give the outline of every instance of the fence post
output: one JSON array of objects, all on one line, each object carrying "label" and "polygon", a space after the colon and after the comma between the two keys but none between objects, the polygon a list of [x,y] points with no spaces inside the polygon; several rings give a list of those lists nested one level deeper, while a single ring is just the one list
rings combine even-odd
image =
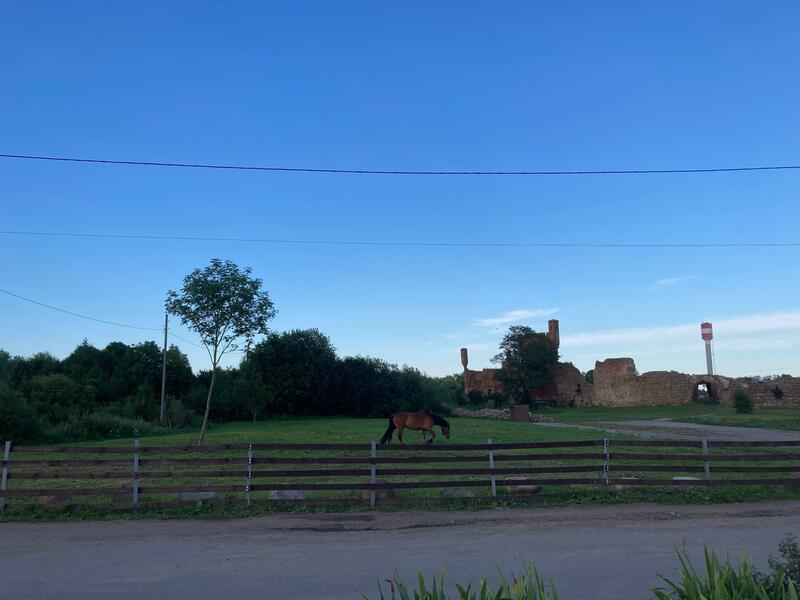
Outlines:
[{"label": "fence post", "polygon": [[609,439],[604,439],[603,444],[603,475],[606,485],[610,484],[609,483],[610,457],[609,446],[610,446]]},{"label": "fence post", "polygon": [[135,438],[134,443],[133,468],[133,478],[132,482],[133,498],[133,504],[138,504],[139,500],[139,487],[138,483],[139,467],[139,440]]},{"label": "fence post", "polygon": [[[493,470],[494,468],[494,458],[493,451],[491,447],[492,443],[492,439],[488,439],[489,451],[488,457],[489,463],[489,468]],[[496,498],[496,477],[493,473],[491,476],[491,496]]]},{"label": "fence post", "polygon": [[6,503],[5,493],[8,487],[8,470],[9,472],[8,461],[10,460],[11,450],[11,441],[6,441],[4,447],[4,452],[3,457],[4,463],[2,471],[2,477],[0,480],[0,501],[0,511],[5,507]]},{"label": "fence post", "polygon": [[708,459],[709,454],[708,439],[707,437],[703,437],[702,444],[704,459],[704,476],[706,480],[711,480],[710,469],[710,463]]},{"label": "fence post", "polygon": [[251,506],[251,494],[252,474],[253,454],[252,443],[250,443],[248,449],[247,474],[245,492],[245,501],[247,506]]},{"label": "fence post", "polygon": [[376,483],[377,478],[376,475],[376,444],[375,440],[371,440],[371,454],[370,481],[373,486],[370,491],[370,507],[375,509],[376,503],[376,490],[374,486]]}]

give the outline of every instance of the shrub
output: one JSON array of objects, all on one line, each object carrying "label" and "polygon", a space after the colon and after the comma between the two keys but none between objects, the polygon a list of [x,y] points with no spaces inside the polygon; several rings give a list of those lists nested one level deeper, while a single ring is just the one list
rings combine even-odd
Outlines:
[{"label": "shrub", "polygon": [[481,392],[477,390],[470,390],[467,395],[467,403],[471,406],[479,406],[485,404],[485,400]]},{"label": "shrub", "polygon": [[714,553],[706,548],[704,552],[705,562],[705,573],[701,575],[695,569],[685,552],[677,552],[680,563],[680,581],[675,581],[659,576],[666,584],[666,588],[656,588],[652,590],[656,600],[734,600],[738,599],[759,600],[799,600],[796,591],[790,580],[782,573],[768,581],[764,581],[753,569],[749,561],[744,560],[737,566],[732,566],[729,561],[721,562]]},{"label": "shrub", "polygon": [[778,399],[782,399],[784,394],[783,389],[778,386],[777,385],[773,387],[771,391],[774,397]]},{"label": "shrub", "polygon": [[194,414],[191,410],[187,410],[180,399],[173,396],[167,396],[167,417],[170,429],[178,429],[185,426],[190,426],[194,420]]},{"label": "shrub", "polygon": [[[486,579],[480,580],[474,589],[471,583],[464,587],[455,583],[459,600],[557,600],[558,596],[552,582],[546,582],[540,576],[533,565],[529,564],[524,574],[517,578],[513,577],[510,581],[498,568],[500,584],[496,591],[492,591]],[[411,597],[415,600],[447,600],[455,597],[446,595],[443,572],[438,578],[432,576],[430,586],[426,582],[424,575],[421,571],[418,576],[417,589],[412,589],[410,595],[409,590],[400,577],[396,575],[389,583],[390,593],[389,599],[384,594],[379,583],[380,600],[409,600]],[[364,600],[368,600],[367,596],[363,596]]]},{"label": "shrub", "polygon": [[771,555],[768,557],[768,564],[770,568],[770,574],[762,578],[765,583],[774,585],[774,582],[777,578],[782,576],[792,583],[797,593],[800,594],[800,548],[794,535],[788,534],[779,544],[779,552],[783,561]]},{"label": "shrub", "polygon": [[498,408],[505,407],[508,403],[508,399],[506,395],[495,392],[490,393],[492,394],[487,394],[486,399],[487,403],[491,406]]},{"label": "shrub", "polygon": [[157,433],[160,428],[138,419],[132,419],[101,411],[93,414],[77,417],[51,427],[42,434],[43,439],[50,443],[56,443],[97,439],[110,439],[142,436]]},{"label": "shrub", "polygon": [[39,434],[41,425],[35,410],[25,399],[22,394],[0,383],[0,442],[10,440],[16,442],[22,442],[34,440]]},{"label": "shrub", "polygon": [[743,390],[739,389],[734,392],[734,405],[737,413],[748,414],[753,412],[754,405],[752,398]]}]

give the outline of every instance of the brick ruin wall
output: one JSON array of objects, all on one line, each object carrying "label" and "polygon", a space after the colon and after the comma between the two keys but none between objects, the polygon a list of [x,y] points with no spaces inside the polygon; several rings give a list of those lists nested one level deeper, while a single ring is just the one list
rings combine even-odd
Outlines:
[{"label": "brick ruin wall", "polygon": [[[693,375],[670,371],[655,371],[638,374],[632,358],[614,358],[596,362],[592,386],[585,386],[579,404],[585,406],[646,406],[687,404],[694,401],[696,385],[705,383],[722,405],[732,405],[734,390],[741,388],[749,394],[757,407],[800,407],[800,377],[781,377],[766,381],[754,378],[730,378],[722,376]],[[783,392],[782,398],[778,398],[772,391],[777,387]]]}]

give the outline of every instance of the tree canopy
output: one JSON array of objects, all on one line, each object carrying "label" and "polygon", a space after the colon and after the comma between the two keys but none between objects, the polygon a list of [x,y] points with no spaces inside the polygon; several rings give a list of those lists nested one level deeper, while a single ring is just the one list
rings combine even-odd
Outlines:
[{"label": "tree canopy", "polygon": [[534,390],[544,388],[552,382],[555,368],[558,361],[558,350],[545,333],[538,333],[528,326],[516,325],[510,327],[500,344],[500,351],[491,361],[502,366],[496,377],[503,386],[506,394],[518,403],[524,403],[529,401]]},{"label": "tree canopy", "polygon": [[217,369],[220,360],[226,352],[249,347],[258,334],[268,334],[268,322],[277,313],[267,292],[262,289],[262,281],[251,276],[251,268],[240,269],[235,263],[214,258],[209,266],[195,270],[185,277],[180,292],[169,290],[165,304],[168,313],[178,316],[183,324],[197,333],[208,352],[212,366],[210,382],[199,442],[203,443],[206,432]]}]

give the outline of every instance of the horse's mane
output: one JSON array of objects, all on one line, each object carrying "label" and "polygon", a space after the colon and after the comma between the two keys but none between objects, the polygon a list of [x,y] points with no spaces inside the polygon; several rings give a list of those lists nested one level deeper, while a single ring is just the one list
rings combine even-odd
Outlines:
[{"label": "horse's mane", "polygon": [[426,410],[425,412],[433,419],[435,425],[449,427],[449,422],[443,417],[439,415]]}]

